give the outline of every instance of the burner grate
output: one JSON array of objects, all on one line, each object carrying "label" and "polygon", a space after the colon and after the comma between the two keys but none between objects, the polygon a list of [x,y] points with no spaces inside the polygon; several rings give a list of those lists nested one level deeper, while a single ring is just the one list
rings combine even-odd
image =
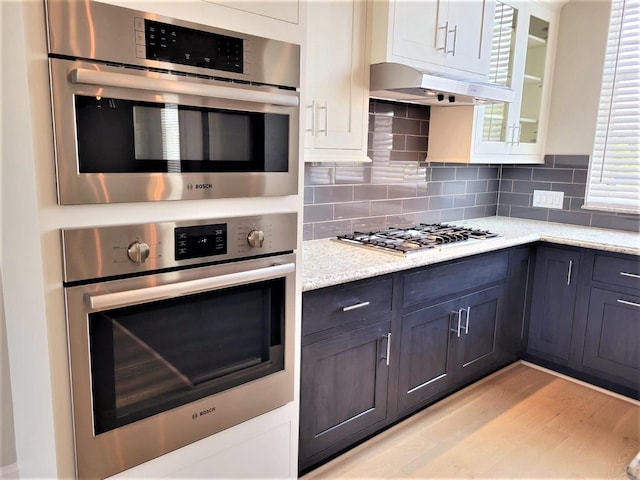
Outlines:
[{"label": "burner grate", "polygon": [[490,231],[437,223],[433,224],[421,223],[412,227],[402,228],[390,228],[385,230],[370,232],[355,232],[351,234],[338,235],[336,240],[363,246],[383,249],[397,253],[404,254],[436,248],[448,244],[462,242],[470,240],[482,240],[499,236],[499,235]]}]

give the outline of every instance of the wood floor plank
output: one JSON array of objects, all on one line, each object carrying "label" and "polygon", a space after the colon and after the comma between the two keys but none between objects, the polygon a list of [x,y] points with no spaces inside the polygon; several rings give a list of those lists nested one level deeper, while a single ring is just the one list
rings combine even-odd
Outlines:
[{"label": "wood floor plank", "polygon": [[522,363],[506,369],[439,402],[304,476],[302,480],[333,479],[436,479],[469,478],[502,479],[585,479],[625,478],[624,468],[640,449],[640,404],[606,394]]}]

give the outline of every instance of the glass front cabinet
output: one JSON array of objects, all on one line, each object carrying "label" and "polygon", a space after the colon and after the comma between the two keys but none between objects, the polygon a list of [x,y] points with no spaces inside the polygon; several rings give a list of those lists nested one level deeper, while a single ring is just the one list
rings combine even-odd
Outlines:
[{"label": "glass front cabinet", "polygon": [[[513,103],[479,106],[432,109],[431,116],[430,149],[427,160],[466,163],[542,163],[545,136],[548,113],[559,11],[550,6],[534,1],[497,0],[493,33],[489,78],[489,82],[512,87],[517,94]],[[449,132],[449,141],[438,142],[439,135],[433,135],[440,130]],[[451,129],[456,129],[459,141],[451,142]]]}]

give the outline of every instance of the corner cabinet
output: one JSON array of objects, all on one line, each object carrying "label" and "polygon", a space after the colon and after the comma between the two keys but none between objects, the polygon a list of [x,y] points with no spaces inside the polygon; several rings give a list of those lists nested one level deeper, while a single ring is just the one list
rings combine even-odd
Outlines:
[{"label": "corner cabinet", "polygon": [[432,72],[468,78],[486,79],[489,69],[489,59],[491,47],[491,26],[493,22],[493,10],[495,2],[491,0],[481,0],[470,2],[462,2],[455,0],[413,1],[401,0],[377,0],[372,3],[372,30],[375,34],[372,39],[371,63],[392,62],[407,64],[419,69]]},{"label": "corner cabinet", "polygon": [[[558,8],[535,1],[518,2],[509,0],[503,1],[498,0],[496,4],[489,76],[490,82],[508,86],[516,90],[515,102],[472,107],[468,106],[444,109],[432,109],[430,124],[430,142],[427,160],[463,163],[543,163],[543,158],[550,99],[559,15]],[[443,135],[455,125],[458,129],[456,135],[462,142],[452,142],[450,136]]]},{"label": "corner cabinet", "polygon": [[340,2],[318,1],[307,2],[308,21],[305,104],[300,115],[304,119],[305,143],[304,162],[335,162],[346,161],[365,162],[370,161],[367,157],[369,69],[367,49],[366,26],[367,0],[349,0]]},{"label": "corner cabinet", "polygon": [[557,371],[633,398],[640,399],[640,280],[640,259],[634,256],[601,252],[585,249],[540,245],[537,254],[529,337],[526,359]]}]

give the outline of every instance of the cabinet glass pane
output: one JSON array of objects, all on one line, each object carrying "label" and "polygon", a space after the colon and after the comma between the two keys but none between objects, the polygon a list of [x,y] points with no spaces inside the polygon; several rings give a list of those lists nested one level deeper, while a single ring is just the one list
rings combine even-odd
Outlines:
[{"label": "cabinet glass pane", "polygon": [[532,15],[529,22],[528,37],[523,88],[522,93],[521,110],[518,135],[520,143],[537,143],[542,95],[542,90],[545,71],[545,61],[547,53],[547,42],[549,27],[549,23]]},{"label": "cabinet glass pane", "polygon": [[[516,34],[517,15],[518,11],[510,6],[498,1],[496,6],[490,63],[489,82],[512,87],[513,57]],[[483,121],[483,141],[496,142],[506,142],[509,103],[485,105]]]}]

